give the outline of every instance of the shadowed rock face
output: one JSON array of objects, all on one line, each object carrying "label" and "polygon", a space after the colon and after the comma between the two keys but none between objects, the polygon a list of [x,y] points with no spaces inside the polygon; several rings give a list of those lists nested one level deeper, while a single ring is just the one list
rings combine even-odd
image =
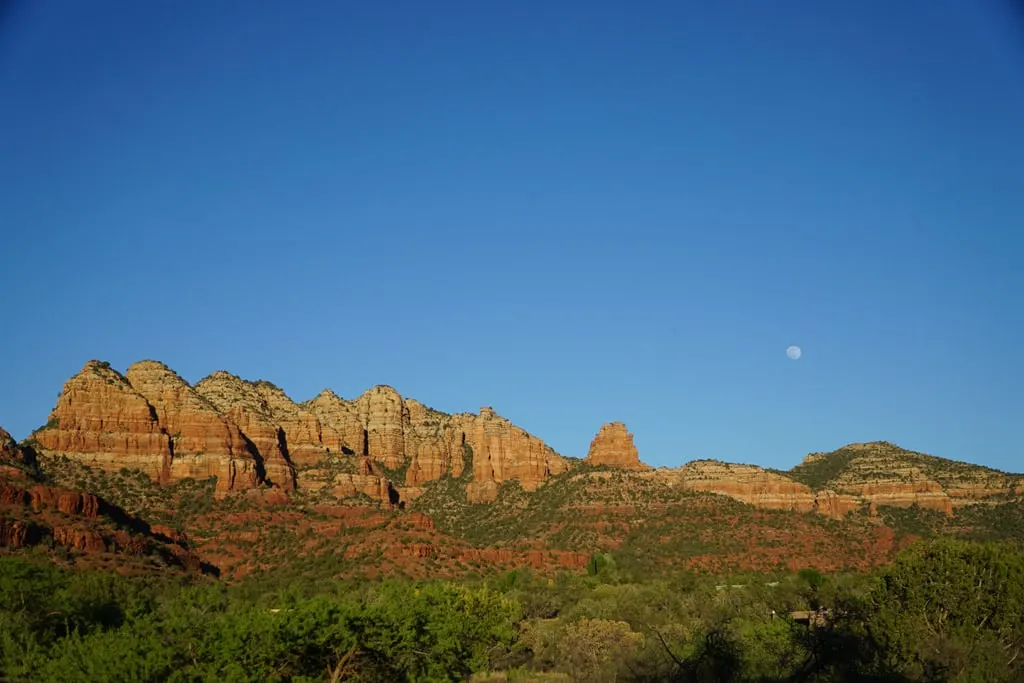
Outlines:
[{"label": "shadowed rock face", "polygon": [[11,477],[21,477],[28,468],[32,466],[33,462],[28,453],[24,451],[4,429],[0,426],[0,475]]},{"label": "shadowed rock face", "polygon": [[594,465],[606,465],[622,469],[637,470],[646,470],[651,469],[639,460],[638,452],[633,440],[633,436],[622,422],[614,422],[603,425],[591,443],[585,462]]},{"label": "shadowed rock face", "polygon": [[44,485],[33,485],[27,488],[0,478],[0,547],[15,550],[43,543],[86,554],[109,553],[139,557],[158,556],[164,564],[192,570],[203,570],[203,563],[187,546],[187,540],[178,533],[172,538],[155,530],[142,520],[127,514],[124,510],[93,494]]},{"label": "shadowed rock face", "polygon": [[289,454],[286,436],[275,418],[274,409],[255,383],[246,381],[232,374],[222,371],[218,371],[196,383],[195,390],[232,422],[237,425],[261,456],[266,482],[286,490],[295,489],[295,470]]}]

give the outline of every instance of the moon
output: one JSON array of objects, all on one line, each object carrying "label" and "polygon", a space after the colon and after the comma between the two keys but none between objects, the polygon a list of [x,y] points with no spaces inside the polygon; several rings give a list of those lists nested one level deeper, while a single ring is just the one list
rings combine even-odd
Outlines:
[{"label": "moon", "polygon": [[797,360],[801,358],[802,354],[802,350],[799,346],[795,345],[790,345],[786,350],[786,355],[792,360]]}]

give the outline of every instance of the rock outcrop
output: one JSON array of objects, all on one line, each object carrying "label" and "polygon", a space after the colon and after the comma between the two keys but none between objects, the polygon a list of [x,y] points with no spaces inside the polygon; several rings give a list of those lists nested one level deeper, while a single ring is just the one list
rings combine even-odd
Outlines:
[{"label": "rock outcrop", "polygon": [[812,484],[817,488],[825,487],[857,498],[871,505],[903,507],[917,506],[950,515],[957,506],[967,505],[995,496],[1015,496],[1024,492],[1024,477],[997,471],[989,468],[952,461],[904,449],[887,442],[852,443],[829,453],[812,453],[789,472],[792,477]]},{"label": "rock outcrop", "polygon": [[366,455],[366,428],[353,404],[341,398],[330,389],[323,391],[313,399],[302,404],[303,408],[313,413],[324,427],[323,436],[324,445],[333,453],[340,453],[348,455]]},{"label": "rock outcrop", "polygon": [[379,462],[389,469],[399,469],[407,460],[405,450],[405,429],[409,422],[408,412],[401,397],[396,390],[388,386],[380,385],[367,391],[354,402],[354,407],[365,430],[365,446],[362,453]]},{"label": "rock outcrop", "polygon": [[[267,484],[286,490],[302,487],[302,478],[308,479],[311,488],[321,488],[338,474],[375,478],[331,484],[334,489],[352,488],[383,498],[395,495],[390,480],[385,488],[378,479],[395,478],[412,494],[422,491],[423,484],[448,475],[460,477],[472,466],[471,500],[492,500],[501,481],[518,479],[527,490],[534,490],[544,479],[567,469],[570,464],[540,440],[484,407],[478,415],[440,413],[381,384],[348,402],[327,390],[304,404],[296,404],[283,391],[266,381],[251,382],[219,370],[192,386],[163,364],[152,360],[135,363],[123,377],[104,363],[93,361],[67,383],[48,424],[38,434],[38,442],[46,451],[65,454],[111,470],[140,469],[159,482],[217,475],[219,492]],[[352,465],[340,467],[337,458],[365,457],[384,468],[380,473],[355,474]]]},{"label": "rock outcrop", "polygon": [[158,558],[161,567],[173,566],[191,570],[203,570],[203,563],[188,547],[183,537],[172,539],[151,529],[147,523],[128,514],[122,509],[93,494],[42,485],[25,488],[0,479],[0,546],[14,550],[44,543],[82,554],[114,553],[141,558]]},{"label": "rock outcrop", "polygon": [[910,507],[915,506],[941,512],[947,515],[953,515],[952,499],[937,482],[922,479],[913,481],[890,480],[875,481],[854,486],[844,486],[839,491],[850,494],[875,505],[883,505],[893,507]]},{"label": "rock outcrop", "polygon": [[[379,468],[365,456],[356,456],[356,471],[343,471],[345,466],[337,467],[338,456],[332,456],[315,467],[303,471],[300,479],[301,489],[310,492],[327,491],[334,497],[340,499],[348,498],[361,494],[386,504],[393,505],[399,502],[399,497],[391,482]],[[352,456],[340,456],[340,458],[348,458]]]},{"label": "rock outcrop", "polygon": [[135,363],[124,374],[131,386],[149,402],[156,412],[158,422],[171,439],[170,479],[217,477],[217,488],[221,492],[254,487],[260,483],[258,457],[236,425],[230,422],[207,400],[200,395],[186,382],[163,363],[148,360]]},{"label": "rock outcrop", "polygon": [[159,423],[155,409],[122,375],[103,362],[89,361],[83,369],[66,383],[46,425],[32,435],[43,450],[64,454],[95,466],[112,471],[128,468],[141,470],[157,481],[168,482],[171,478],[171,438]]},{"label": "rock outcrop", "polygon": [[640,461],[637,449],[633,441],[633,436],[622,422],[612,422],[602,426],[592,441],[585,462],[594,465],[605,465],[621,469],[636,470],[640,471],[651,469]]},{"label": "rock outcrop", "polygon": [[[381,384],[347,401],[328,390],[300,405],[268,381],[250,382],[220,370],[192,386],[159,361],[136,362],[123,376],[104,363],[92,361],[67,382],[48,423],[32,436],[41,452],[60,453],[109,470],[139,469],[161,482],[217,476],[219,494],[269,484],[281,495],[295,488],[329,492],[337,498],[363,494],[391,504],[423,494],[430,482],[448,476],[464,479],[469,502],[493,501],[502,482],[516,480],[529,492],[577,462],[560,456],[542,441],[484,406],[478,414],[444,414]],[[955,507],[991,498],[1024,494],[1024,477],[907,451],[884,442],[852,444],[829,454],[813,454],[788,473],[710,461],[695,461],[675,470],[652,470],[641,462],[631,434],[620,421],[604,425],[591,443],[585,462],[661,479],[683,489],[718,493],[762,508],[815,512],[837,519],[861,508],[871,510],[879,506],[918,506],[952,515]],[[0,430],[0,468],[12,474],[23,469],[24,453]]]},{"label": "rock outcrop", "polygon": [[498,415],[489,407],[482,407],[478,416],[462,415],[455,416],[455,424],[462,429],[466,442],[472,450],[473,481],[467,486],[467,496],[470,502],[487,502],[496,498],[498,484],[507,480],[518,480],[525,490],[533,491],[548,477],[569,470],[569,461],[560,456],[542,441]]},{"label": "rock outcrop", "polygon": [[465,434],[452,420],[450,416],[430,408],[410,398],[404,401],[409,423],[405,431],[405,454],[409,461],[405,483],[409,486],[419,486],[426,482],[439,479],[447,474],[457,478],[463,474],[465,467]]},{"label": "rock outcrop", "polygon": [[0,427],[0,475],[11,477],[21,477],[32,464],[27,454],[4,429]]},{"label": "rock outcrop", "polygon": [[828,490],[814,491],[809,487],[780,474],[768,471],[756,466],[726,463],[712,460],[697,460],[674,469],[662,468],[644,475],[687,490],[720,494],[762,509],[785,510],[800,512],[816,512],[832,518],[841,519],[851,512],[860,508],[863,501],[853,496]]},{"label": "rock outcrop", "polygon": [[255,384],[223,371],[217,371],[195,384],[195,391],[237,426],[252,444],[262,459],[263,474],[267,483],[289,491],[295,488],[295,470],[289,456],[284,432],[276,422],[273,410]]},{"label": "rock outcrop", "polygon": [[767,471],[755,466],[732,464],[709,460],[689,462],[680,469],[681,483],[683,489],[719,493],[761,508],[791,510],[809,512],[814,509],[815,495],[808,486],[792,480],[785,476]]},{"label": "rock outcrop", "polygon": [[[254,383],[253,386],[267,408],[271,417],[285,436],[288,457],[294,466],[299,467],[314,464],[331,452],[330,444],[338,444],[339,436],[330,433],[324,439],[324,432],[334,432],[331,428],[324,429],[316,414],[293,401],[277,386],[269,382],[261,380]],[[340,452],[339,448],[335,445],[334,452]]]},{"label": "rock outcrop", "polygon": [[493,499],[500,481],[518,479],[527,490],[533,490],[547,477],[566,470],[569,464],[540,440],[496,414],[491,408],[482,408],[479,415],[465,414],[451,415],[434,410],[413,399],[404,399],[393,388],[381,385],[371,389],[353,401],[346,401],[328,390],[303,405],[318,416],[325,433],[329,430],[341,438],[343,452],[367,457],[391,471],[405,469],[405,486],[415,487],[447,475],[462,477],[470,452],[473,475],[468,494],[472,499],[481,501]]}]

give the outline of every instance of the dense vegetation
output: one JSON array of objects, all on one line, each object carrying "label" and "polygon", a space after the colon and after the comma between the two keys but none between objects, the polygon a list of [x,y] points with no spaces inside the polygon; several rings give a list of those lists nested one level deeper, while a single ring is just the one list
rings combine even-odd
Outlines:
[{"label": "dense vegetation", "polygon": [[[585,575],[535,576],[520,570],[453,582],[333,581],[289,572],[258,574],[236,585],[205,579],[135,577],[54,567],[42,554],[0,558],[0,677],[17,681],[439,681],[474,680],[680,681],[1020,681],[1024,675],[1024,555],[1017,546],[943,539],[922,542],[903,552],[894,564],[872,575],[822,575],[812,569],[786,575],[699,576],[687,573],[635,583],[611,555],[594,555]],[[792,611],[821,609],[821,622],[806,626],[789,617]]]}]

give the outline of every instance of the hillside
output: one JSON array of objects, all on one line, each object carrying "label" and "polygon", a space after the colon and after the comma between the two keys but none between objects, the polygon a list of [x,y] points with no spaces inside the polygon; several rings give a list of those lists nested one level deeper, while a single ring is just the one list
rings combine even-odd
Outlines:
[{"label": "hillside", "polygon": [[[72,554],[93,550],[116,554],[130,543],[114,540],[117,533],[138,533],[143,555],[170,557],[159,544],[169,541],[231,576],[284,569],[336,576],[452,576],[501,568],[580,569],[598,553],[639,575],[686,570],[864,569],[886,562],[908,538],[942,534],[988,538],[1022,538],[1024,477],[902,449],[884,442],[852,444],[827,454],[812,454],[787,473],[708,459],[656,470],[644,464],[624,423],[611,423],[598,430],[583,460],[564,457],[487,406],[476,413],[445,414],[382,385],[345,400],[329,390],[299,404],[267,380],[249,381],[220,370],[192,385],[158,361],[141,361],[122,373],[93,360],[66,383],[46,423],[21,445],[0,433],[0,479],[18,491],[4,512],[8,531],[0,543],[11,549],[22,545],[9,529],[14,521],[34,524],[39,540],[64,538],[62,522],[31,502],[33,485],[87,497],[109,513],[78,521],[94,541],[69,543]],[[166,530],[153,537],[149,525]]]}]

